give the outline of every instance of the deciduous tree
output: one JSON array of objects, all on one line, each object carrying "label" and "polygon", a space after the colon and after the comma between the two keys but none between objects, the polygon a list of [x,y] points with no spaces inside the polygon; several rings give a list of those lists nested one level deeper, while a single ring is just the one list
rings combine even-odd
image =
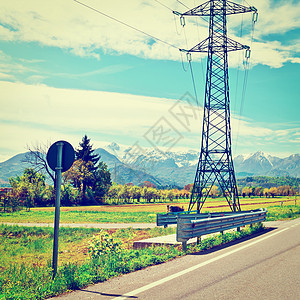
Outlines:
[{"label": "deciduous tree", "polygon": [[213,185],[210,190],[209,195],[210,196],[213,198],[217,197],[218,193],[218,187],[214,185]]},{"label": "deciduous tree", "polygon": [[25,158],[23,162],[27,163],[37,172],[44,175],[48,175],[51,180],[52,180],[53,184],[54,187],[55,185],[55,175],[54,171],[50,169],[47,163],[46,156],[51,144],[49,141],[48,143],[44,144],[37,144],[33,146],[27,146],[27,148],[29,152],[25,154]]},{"label": "deciduous tree", "polygon": [[272,197],[273,199],[275,195],[276,196],[278,192],[276,187],[271,187],[269,190],[269,192]]},{"label": "deciduous tree", "polygon": [[12,177],[8,180],[13,190],[13,194],[20,202],[24,202],[24,205],[29,208],[35,206],[43,206],[46,204],[44,200],[48,198],[45,197],[45,176],[41,174],[30,168],[26,168],[21,176]]}]

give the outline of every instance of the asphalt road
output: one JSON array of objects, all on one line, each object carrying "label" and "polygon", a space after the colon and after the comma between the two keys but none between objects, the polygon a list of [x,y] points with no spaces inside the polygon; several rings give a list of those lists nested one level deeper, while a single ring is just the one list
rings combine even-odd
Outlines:
[{"label": "asphalt road", "polygon": [[85,289],[60,296],[54,299],[113,299],[117,300],[128,299],[228,299],[300,299],[300,219],[287,222],[283,222],[263,234],[223,247],[206,252],[187,256],[162,264],[116,278],[109,281],[91,286]]}]

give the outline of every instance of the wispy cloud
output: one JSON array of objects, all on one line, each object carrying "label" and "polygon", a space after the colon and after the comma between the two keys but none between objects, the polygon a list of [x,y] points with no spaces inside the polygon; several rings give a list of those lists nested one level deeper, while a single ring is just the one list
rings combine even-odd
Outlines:
[{"label": "wispy cloud", "polygon": [[77,78],[88,77],[100,74],[113,74],[126,71],[132,68],[132,66],[127,65],[123,65],[119,64],[121,65],[113,65],[105,67],[88,72],[76,74],[72,73],[56,73],[51,75],[53,75],[61,77],[73,78]]},{"label": "wispy cloud", "polygon": [[1,78],[9,80],[12,79],[17,81],[21,75],[23,77],[24,75],[29,76],[37,75],[38,71],[35,66],[31,65],[37,63],[37,61],[24,60],[22,59],[14,58],[4,52],[0,50],[0,70],[1,74],[3,74]]}]

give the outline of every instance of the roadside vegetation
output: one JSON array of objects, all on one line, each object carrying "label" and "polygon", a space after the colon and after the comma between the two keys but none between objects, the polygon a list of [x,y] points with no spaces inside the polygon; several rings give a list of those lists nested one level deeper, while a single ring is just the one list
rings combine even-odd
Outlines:
[{"label": "roadside vegetation", "polygon": [[278,206],[268,207],[267,217],[267,221],[271,221],[282,220],[292,219],[299,218],[300,216],[300,205],[294,206],[289,205],[287,206]]},{"label": "roadside vegetation", "polygon": [[67,291],[82,288],[90,284],[102,281],[153,265],[162,263],[180,256],[201,251],[239,239],[263,230],[262,224],[257,224],[251,228],[247,227],[239,232],[230,232],[223,234],[218,234],[203,240],[199,245],[189,246],[187,252],[181,251],[181,246],[175,247],[152,247],[141,249],[132,249],[132,242],[137,239],[166,234],[174,233],[175,228],[159,228],[143,230],[124,229],[118,230],[109,230],[62,228],[60,237],[61,241],[59,259],[60,264],[57,275],[52,282],[51,258],[52,234],[49,228],[27,228],[15,226],[0,225],[1,253],[5,253],[0,262],[0,299],[43,299],[63,293]]}]

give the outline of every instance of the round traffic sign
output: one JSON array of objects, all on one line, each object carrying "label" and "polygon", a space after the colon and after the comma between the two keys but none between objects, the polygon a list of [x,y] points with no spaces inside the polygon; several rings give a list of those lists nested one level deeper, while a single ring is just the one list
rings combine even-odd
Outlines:
[{"label": "round traffic sign", "polygon": [[47,153],[46,159],[49,166],[53,171],[56,171],[57,163],[58,145],[59,143],[63,143],[62,154],[62,172],[64,172],[68,170],[72,165],[75,159],[75,153],[73,148],[71,144],[65,141],[58,141],[53,144],[50,147]]}]

